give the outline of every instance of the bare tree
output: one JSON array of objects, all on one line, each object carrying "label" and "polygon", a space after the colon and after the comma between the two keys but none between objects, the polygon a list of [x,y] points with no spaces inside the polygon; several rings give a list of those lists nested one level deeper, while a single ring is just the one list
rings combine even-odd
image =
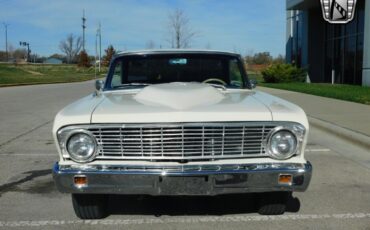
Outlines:
[{"label": "bare tree", "polygon": [[145,48],[148,49],[154,49],[155,47],[155,42],[152,40],[148,40],[150,41],[147,41]]},{"label": "bare tree", "polygon": [[61,41],[59,47],[60,49],[66,56],[67,63],[70,63],[76,60],[76,58],[82,47],[82,41],[81,37],[76,37],[75,35],[71,34],[69,34],[65,40]]},{"label": "bare tree", "polygon": [[26,59],[27,57],[27,50],[23,48],[17,48],[19,49],[15,49],[12,53],[12,57],[15,59]]},{"label": "bare tree", "polygon": [[182,10],[177,9],[170,13],[169,14],[168,18],[169,22],[169,25],[168,23],[170,37],[167,41],[169,42],[172,48],[186,48],[190,47],[191,42],[193,38],[197,35],[197,32],[193,31],[190,27],[189,23],[189,19]]}]

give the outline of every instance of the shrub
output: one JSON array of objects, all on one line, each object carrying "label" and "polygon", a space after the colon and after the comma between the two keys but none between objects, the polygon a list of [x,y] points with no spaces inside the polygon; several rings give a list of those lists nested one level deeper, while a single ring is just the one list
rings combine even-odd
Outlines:
[{"label": "shrub", "polygon": [[274,64],[272,65],[261,72],[266,83],[277,83],[298,82],[304,82],[306,78],[306,72],[304,69],[298,68],[297,67],[290,64]]},{"label": "shrub", "polygon": [[81,51],[79,55],[78,66],[81,67],[89,67],[91,66],[88,55],[85,51]]}]

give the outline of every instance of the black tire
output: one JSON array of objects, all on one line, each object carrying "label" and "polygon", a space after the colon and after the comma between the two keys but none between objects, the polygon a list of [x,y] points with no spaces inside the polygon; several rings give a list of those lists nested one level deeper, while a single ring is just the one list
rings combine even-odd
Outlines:
[{"label": "black tire", "polygon": [[260,195],[259,200],[258,213],[262,215],[279,215],[284,214],[284,213],[286,209],[288,199],[291,194],[290,192],[273,192],[271,193],[265,193]]},{"label": "black tire", "polygon": [[81,219],[99,219],[103,218],[107,216],[107,204],[108,200],[106,195],[86,194],[72,194],[72,202],[73,206],[76,216],[80,218]]}]

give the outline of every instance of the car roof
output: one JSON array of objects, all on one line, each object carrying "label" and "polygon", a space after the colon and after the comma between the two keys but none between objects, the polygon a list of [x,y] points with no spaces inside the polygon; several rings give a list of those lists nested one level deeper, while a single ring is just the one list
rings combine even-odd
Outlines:
[{"label": "car roof", "polygon": [[128,51],[120,52],[115,55],[115,57],[125,56],[134,55],[152,55],[171,54],[200,54],[221,55],[225,55],[229,56],[240,57],[240,55],[236,53],[225,51],[212,50],[192,49],[160,49],[156,50],[148,50]]}]

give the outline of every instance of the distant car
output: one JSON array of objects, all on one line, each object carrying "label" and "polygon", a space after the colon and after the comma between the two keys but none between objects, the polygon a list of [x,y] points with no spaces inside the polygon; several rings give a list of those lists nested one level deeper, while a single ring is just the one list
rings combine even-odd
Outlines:
[{"label": "distant car", "polygon": [[307,140],[309,125],[304,111],[297,106],[274,96],[254,90],[255,84],[249,80],[239,55],[232,53],[216,51],[186,50],[158,50],[120,53],[113,58],[105,83],[99,79],[96,83],[96,92],[69,105],[57,114],[54,123],[53,132],[60,158],[59,162],[54,165],[53,175],[57,188],[62,192],[71,193],[75,213],[79,218],[86,219],[102,218],[106,216],[108,194],[177,195],[208,195],[247,193],[259,193],[259,214],[284,214],[287,200],[292,191],[305,191],[310,183],[312,166],[304,157],[304,150]]}]

